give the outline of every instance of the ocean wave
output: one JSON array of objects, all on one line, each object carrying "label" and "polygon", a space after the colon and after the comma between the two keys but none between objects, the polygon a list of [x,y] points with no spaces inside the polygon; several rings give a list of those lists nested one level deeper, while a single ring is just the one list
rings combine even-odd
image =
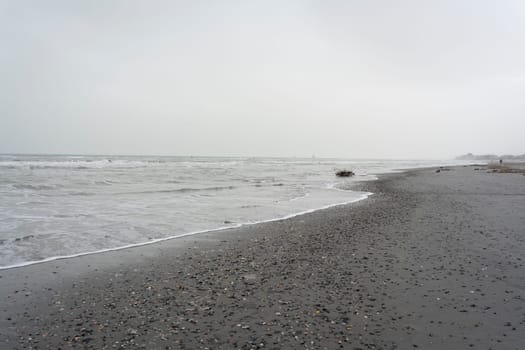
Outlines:
[{"label": "ocean wave", "polygon": [[94,181],[93,184],[98,185],[110,185],[114,184],[114,181],[106,180],[101,180],[97,181]]},{"label": "ocean wave", "polygon": [[292,198],[287,201],[292,202],[302,199],[307,197],[311,194],[309,193],[305,193],[305,194]]},{"label": "ocean wave", "polygon": [[285,186],[285,184],[283,183],[264,183],[258,182],[253,185],[255,187],[278,187]]},{"label": "ocean wave", "polygon": [[113,160],[109,159],[99,160],[85,160],[69,159],[67,160],[60,160],[32,161],[18,160],[0,161],[0,168],[15,169],[28,169],[32,170],[47,169],[91,169],[114,168],[138,168],[150,166],[156,162],[126,160]]},{"label": "ocean wave", "polygon": [[120,195],[137,194],[142,194],[165,193],[187,193],[191,192],[210,191],[215,191],[232,190],[238,188],[234,186],[213,186],[215,187],[193,188],[188,187],[186,188],[171,189],[155,190],[144,191],[130,192],[125,192],[115,193]]},{"label": "ocean wave", "polygon": [[88,214],[56,214],[51,217],[61,219],[70,218],[79,218],[92,217],[92,215]]},{"label": "ocean wave", "polygon": [[24,242],[29,240],[35,237],[35,236],[31,234],[29,235],[24,236],[20,237],[17,237],[13,239],[13,242]]},{"label": "ocean wave", "polygon": [[36,191],[43,190],[52,190],[57,188],[59,186],[55,185],[44,185],[24,184],[15,184],[11,186],[15,187],[13,188],[24,190],[32,190]]},{"label": "ocean wave", "polygon": [[246,209],[249,208],[254,208],[261,207],[261,205],[257,205],[254,204],[250,205],[243,205],[238,208]]},{"label": "ocean wave", "polygon": [[365,192],[352,199],[296,212],[287,215],[274,217],[274,218],[250,221],[241,223],[233,223],[227,226],[222,226],[215,228],[200,230],[172,235],[166,237],[152,238],[147,241],[132,243],[120,246],[90,251],[82,252],[74,254],[53,256],[34,260],[14,263],[8,265],[0,266],[0,270],[15,268],[52,261],[72,258],[89,255],[104,253],[154,244],[174,239],[177,239],[198,234],[214,232],[235,228],[250,226],[259,224],[285,220],[295,217],[326,209],[356,202],[367,198],[373,193]]},{"label": "ocean wave", "polygon": [[68,195],[75,196],[91,196],[96,194],[92,192],[80,191],[72,191],[74,192],[69,192]]},{"label": "ocean wave", "polygon": [[350,181],[348,180],[341,182],[337,182],[329,183],[325,184],[325,189],[331,190],[348,192],[349,190],[351,193],[352,189],[352,185]]}]

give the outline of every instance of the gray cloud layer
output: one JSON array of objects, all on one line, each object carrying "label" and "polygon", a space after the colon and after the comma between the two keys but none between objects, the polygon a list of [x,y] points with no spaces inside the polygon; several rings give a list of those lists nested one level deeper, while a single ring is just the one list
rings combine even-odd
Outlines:
[{"label": "gray cloud layer", "polygon": [[371,157],[450,157],[464,152],[525,153],[523,133],[525,122],[525,1],[218,1],[0,1],[0,152],[59,153],[310,156]]}]

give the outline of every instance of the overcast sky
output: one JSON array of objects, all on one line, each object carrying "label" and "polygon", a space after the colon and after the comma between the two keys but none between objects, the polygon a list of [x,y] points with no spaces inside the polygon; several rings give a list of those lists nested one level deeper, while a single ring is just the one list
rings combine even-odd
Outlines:
[{"label": "overcast sky", "polygon": [[78,0],[48,1],[0,0],[0,153],[40,153],[289,156],[405,158],[450,158],[463,153],[525,153],[525,0],[350,1],[281,1],[189,1],[102,1]]}]

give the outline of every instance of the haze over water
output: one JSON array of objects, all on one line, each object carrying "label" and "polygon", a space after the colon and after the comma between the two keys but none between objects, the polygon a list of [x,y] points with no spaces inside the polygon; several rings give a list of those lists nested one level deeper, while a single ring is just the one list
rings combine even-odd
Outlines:
[{"label": "haze over water", "polygon": [[410,159],[449,158],[470,152],[477,154],[523,154],[525,76],[525,2],[516,0],[418,1],[411,0],[389,1],[292,0],[284,1],[215,1],[117,0],[100,2],[86,1],[0,1],[0,153],[95,154],[139,154],[223,156],[308,156]]}]

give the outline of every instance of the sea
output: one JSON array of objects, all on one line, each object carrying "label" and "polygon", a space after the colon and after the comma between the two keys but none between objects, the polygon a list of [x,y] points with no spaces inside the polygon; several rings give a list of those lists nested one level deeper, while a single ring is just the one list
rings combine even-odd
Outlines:
[{"label": "sea", "polygon": [[[186,235],[219,230],[286,218],[322,209],[365,199],[371,194],[353,190],[356,181],[372,181],[379,174],[419,167],[458,164],[456,160],[367,160],[304,158],[266,158],[212,157],[48,155],[0,155],[0,269],[10,268],[63,258],[153,243]],[[353,170],[356,175],[349,178],[337,178],[334,172],[344,169]]]}]

